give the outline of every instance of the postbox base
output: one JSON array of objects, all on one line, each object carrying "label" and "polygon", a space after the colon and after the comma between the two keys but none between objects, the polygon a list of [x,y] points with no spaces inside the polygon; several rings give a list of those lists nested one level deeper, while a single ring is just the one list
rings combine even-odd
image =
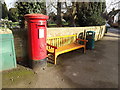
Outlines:
[{"label": "postbox base", "polygon": [[46,68],[47,64],[47,59],[45,58],[46,59],[36,60],[30,60],[29,64],[30,68],[34,70],[35,71],[40,71],[38,70]]}]

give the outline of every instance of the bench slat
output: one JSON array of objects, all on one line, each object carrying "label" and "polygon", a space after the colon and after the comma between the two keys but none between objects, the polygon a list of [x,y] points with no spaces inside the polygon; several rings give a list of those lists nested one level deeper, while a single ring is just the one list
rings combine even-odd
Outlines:
[{"label": "bench slat", "polygon": [[[60,47],[59,46],[56,50],[56,54],[60,54],[71,51],[77,49],[82,48],[80,47],[84,47],[84,45],[82,45],[75,43],[73,43],[71,44]],[[48,51],[54,53],[54,49],[48,49]]]},{"label": "bench slat", "polygon": [[76,36],[76,34],[72,35],[68,35],[62,36],[51,37],[46,38],[48,39],[59,38],[70,37]]}]

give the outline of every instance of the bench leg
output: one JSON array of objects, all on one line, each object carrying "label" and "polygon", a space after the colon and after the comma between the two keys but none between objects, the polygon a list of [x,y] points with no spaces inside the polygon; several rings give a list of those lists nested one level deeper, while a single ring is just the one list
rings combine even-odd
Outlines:
[{"label": "bench leg", "polygon": [[86,47],[84,47],[84,53],[86,53]]},{"label": "bench leg", "polygon": [[57,61],[57,55],[55,55],[54,58],[54,64],[56,65],[57,64],[56,59]]}]

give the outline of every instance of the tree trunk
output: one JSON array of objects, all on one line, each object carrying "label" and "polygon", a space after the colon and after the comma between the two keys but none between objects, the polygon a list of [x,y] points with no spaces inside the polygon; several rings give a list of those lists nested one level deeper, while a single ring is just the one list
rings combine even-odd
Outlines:
[{"label": "tree trunk", "polygon": [[75,21],[76,15],[76,2],[72,2],[72,12],[69,13],[71,13],[70,16],[70,26],[76,27]]},{"label": "tree trunk", "polygon": [[62,27],[62,23],[61,16],[61,2],[58,1],[57,4],[57,25],[58,27]]}]

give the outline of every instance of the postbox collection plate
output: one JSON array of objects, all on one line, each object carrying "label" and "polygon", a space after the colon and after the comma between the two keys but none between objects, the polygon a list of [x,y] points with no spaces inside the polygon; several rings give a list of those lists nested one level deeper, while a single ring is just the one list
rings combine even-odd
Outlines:
[{"label": "postbox collection plate", "polygon": [[44,38],[44,29],[39,29],[39,38]]}]

